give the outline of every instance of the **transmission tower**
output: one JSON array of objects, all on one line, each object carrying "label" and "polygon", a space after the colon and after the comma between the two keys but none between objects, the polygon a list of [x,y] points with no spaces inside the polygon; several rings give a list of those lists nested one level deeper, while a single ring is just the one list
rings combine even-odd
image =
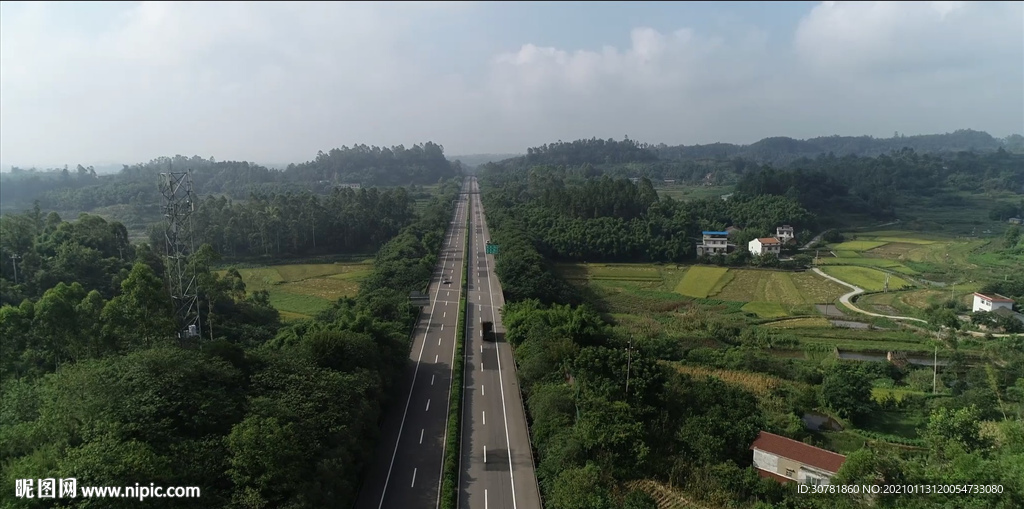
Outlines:
[{"label": "transmission tower", "polygon": [[182,340],[200,337],[201,329],[199,310],[197,276],[193,267],[189,266],[189,260],[194,250],[194,243],[192,227],[192,215],[195,209],[191,171],[186,172],[169,172],[160,174],[160,187],[165,199],[165,216],[167,220],[167,228],[165,233],[167,256],[167,271],[171,296],[175,307],[175,317],[179,326],[178,337]]}]

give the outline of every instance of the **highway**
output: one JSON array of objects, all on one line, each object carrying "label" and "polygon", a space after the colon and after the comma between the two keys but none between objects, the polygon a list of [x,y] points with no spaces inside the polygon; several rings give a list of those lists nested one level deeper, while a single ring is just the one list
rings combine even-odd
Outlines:
[{"label": "highway", "polygon": [[[504,304],[501,287],[494,273],[494,255],[485,255],[485,246],[489,233],[475,177],[470,177],[470,196],[473,203],[469,260],[467,306],[467,335],[463,403],[459,496],[459,507],[477,509],[507,508],[512,509],[541,509],[541,501],[534,468],[528,428],[511,349],[503,339],[505,329],[501,324],[500,311]],[[481,321],[492,321],[499,341],[484,341],[481,335]]]},{"label": "highway", "polygon": [[407,376],[408,390],[403,392],[385,417],[375,458],[358,496],[356,507],[360,509],[405,508],[434,508],[438,506],[444,448],[449,444],[445,444],[455,346],[461,292],[468,206],[467,181],[459,198],[453,219],[447,231],[438,263],[431,280],[428,292],[430,303],[420,315],[414,331]]}]

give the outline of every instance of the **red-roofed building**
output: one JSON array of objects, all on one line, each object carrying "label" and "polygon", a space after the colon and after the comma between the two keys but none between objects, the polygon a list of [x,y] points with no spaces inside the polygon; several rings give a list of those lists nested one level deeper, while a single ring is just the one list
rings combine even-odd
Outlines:
[{"label": "red-roofed building", "polygon": [[784,483],[793,481],[815,485],[828,485],[831,478],[835,475],[846,460],[845,456],[778,435],[761,431],[751,447],[753,451],[753,466],[757,469],[760,476],[771,478]]},{"label": "red-roofed building", "polygon": [[973,312],[984,311],[993,312],[1001,308],[1012,310],[1015,301],[1007,297],[997,294],[988,295],[979,293],[973,293],[974,297],[972,309]]},{"label": "red-roofed building", "polygon": [[748,249],[752,254],[760,256],[771,253],[778,255],[780,252],[782,244],[779,239],[772,237],[767,237],[763,238],[755,238],[748,243]]}]

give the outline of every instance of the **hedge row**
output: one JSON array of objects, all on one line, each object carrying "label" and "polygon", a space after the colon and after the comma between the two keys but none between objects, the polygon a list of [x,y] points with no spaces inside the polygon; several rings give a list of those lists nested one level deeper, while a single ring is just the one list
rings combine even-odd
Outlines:
[{"label": "hedge row", "polygon": [[466,330],[466,304],[468,288],[468,268],[472,210],[470,201],[467,212],[465,245],[464,250],[465,255],[462,271],[462,290],[460,299],[456,338],[452,385],[453,389],[450,396],[445,455],[444,462],[441,501],[441,509],[456,509],[458,501],[459,458],[461,451],[461,417],[461,406],[464,389],[464,346]]}]

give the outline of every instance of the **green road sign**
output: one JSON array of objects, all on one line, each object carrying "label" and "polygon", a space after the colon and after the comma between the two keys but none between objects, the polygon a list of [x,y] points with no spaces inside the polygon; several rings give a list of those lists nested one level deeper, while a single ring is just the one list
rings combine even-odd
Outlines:
[{"label": "green road sign", "polygon": [[487,243],[485,247],[485,253],[488,254],[498,254],[499,248],[498,244]]}]

